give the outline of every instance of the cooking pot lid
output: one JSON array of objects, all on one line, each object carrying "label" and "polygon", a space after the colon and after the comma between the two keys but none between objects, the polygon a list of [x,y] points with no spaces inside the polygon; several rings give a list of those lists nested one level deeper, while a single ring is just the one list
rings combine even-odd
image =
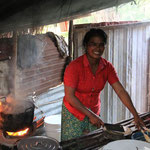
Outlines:
[{"label": "cooking pot lid", "polygon": [[17,146],[18,150],[58,150],[60,146],[59,147],[59,142],[56,140],[55,139],[43,136],[32,136],[34,137],[30,137],[25,139],[20,140],[17,144]]},{"label": "cooking pot lid", "polygon": [[149,150],[150,148],[150,144],[146,142],[137,140],[116,140],[118,141],[111,142],[106,145],[99,150]]}]

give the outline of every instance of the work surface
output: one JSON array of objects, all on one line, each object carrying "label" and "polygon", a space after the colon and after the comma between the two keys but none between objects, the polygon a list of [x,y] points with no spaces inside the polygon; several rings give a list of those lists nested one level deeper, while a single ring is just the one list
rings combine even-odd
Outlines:
[{"label": "work surface", "polygon": [[[132,131],[133,132],[127,135],[124,135],[112,133],[110,133],[101,129],[96,130],[86,135],[78,137],[78,138],[73,139],[66,141],[61,141],[60,144],[62,146],[63,150],[69,150],[73,149],[78,150],[97,150],[99,149],[110,142],[123,139],[131,139],[131,135],[136,132],[137,132],[137,130],[132,122],[133,122],[133,118],[125,120],[124,120],[116,124],[120,124],[131,129]],[[145,124],[147,128],[150,128],[150,113],[145,113],[140,115]]]}]

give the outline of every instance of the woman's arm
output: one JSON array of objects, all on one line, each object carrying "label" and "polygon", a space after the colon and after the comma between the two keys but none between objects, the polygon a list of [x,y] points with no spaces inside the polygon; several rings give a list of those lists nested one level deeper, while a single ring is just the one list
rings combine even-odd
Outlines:
[{"label": "woman's arm", "polygon": [[98,127],[102,126],[100,125],[104,126],[104,124],[102,120],[101,120],[99,116],[94,113],[89,109],[82,104],[75,95],[75,89],[68,86],[65,86],[65,97],[68,102],[75,108],[86,115],[87,116],[89,117],[90,121],[92,124],[97,126]]},{"label": "woman's arm", "polygon": [[124,88],[120,82],[119,81],[111,85],[122,102],[129,110],[133,115],[134,117],[135,125],[136,125],[139,130],[141,126],[145,126],[141,118],[139,117],[137,112],[134,106],[133,105],[132,101],[128,93]]}]

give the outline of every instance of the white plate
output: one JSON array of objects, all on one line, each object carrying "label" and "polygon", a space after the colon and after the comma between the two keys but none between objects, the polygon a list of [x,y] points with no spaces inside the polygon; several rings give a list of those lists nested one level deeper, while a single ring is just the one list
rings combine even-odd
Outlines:
[{"label": "white plate", "polygon": [[106,145],[99,150],[150,150],[150,143],[144,142],[145,141],[133,140],[116,140],[118,141],[111,142]]}]

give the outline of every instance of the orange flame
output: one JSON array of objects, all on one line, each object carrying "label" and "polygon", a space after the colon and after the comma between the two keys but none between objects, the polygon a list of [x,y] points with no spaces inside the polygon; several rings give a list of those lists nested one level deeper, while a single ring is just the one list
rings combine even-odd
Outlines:
[{"label": "orange flame", "polygon": [[[1,115],[0,113],[0,127],[0,129],[3,125],[3,119]],[[3,108],[2,103],[1,101],[0,103],[0,112],[1,113]]]},{"label": "orange flame", "polygon": [[2,102],[0,102],[0,112],[2,112]]},{"label": "orange flame", "polygon": [[27,134],[29,130],[29,128],[25,128],[27,129],[16,132],[5,132],[10,136],[22,136]]}]

